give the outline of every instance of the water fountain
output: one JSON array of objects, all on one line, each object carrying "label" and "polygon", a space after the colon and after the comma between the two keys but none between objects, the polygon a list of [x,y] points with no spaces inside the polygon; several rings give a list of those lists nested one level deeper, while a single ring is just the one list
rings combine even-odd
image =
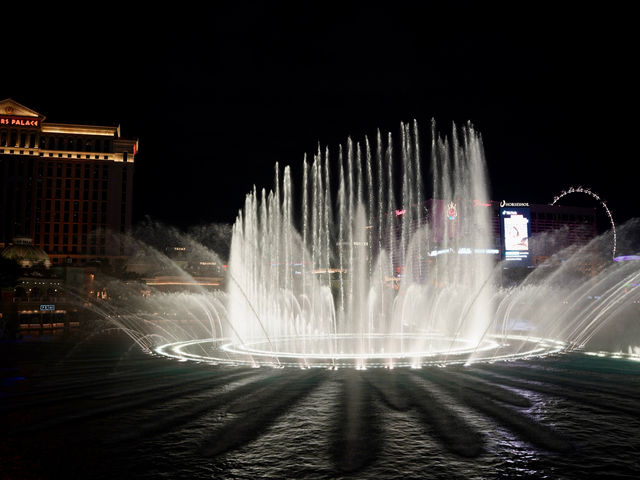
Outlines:
[{"label": "water fountain", "polygon": [[[605,308],[591,320],[578,320],[577,306],[566,289],[556,288],[547,298],[545,315],[535,318],[521,310],[524,298],[529,308],[540,312],[543,287],[531,287],[541,275],[534,275],[522,288],[505,290],[499,287],[501,267],[489,252],[496,252],[489,210],[475,207],[489,199],[486,165],[481,138],[470,124],[459,130],[454,127],[450,139],[441,137],[432,124],[430,162],[421,151],[416,122],[401,125],[399,142],[378,132],[375,142],[349,140],[335,152],[319,148],[313,158],[303,160],[302,182],[294,182],[290,167],[276,168],[273,190],[250,191],[233,228],[225,308],[214,308],[216,320],[211,336],[161,346],[158,353],[203,361],[304,366],[418,366],[430,364],[464,363],[548,354],[583,345],[609,309]],[[528,318],[526,331],[510,319]],[[562,270],[547,282],[562,282]],[[602,282],[611,282],[611,271]]]}]

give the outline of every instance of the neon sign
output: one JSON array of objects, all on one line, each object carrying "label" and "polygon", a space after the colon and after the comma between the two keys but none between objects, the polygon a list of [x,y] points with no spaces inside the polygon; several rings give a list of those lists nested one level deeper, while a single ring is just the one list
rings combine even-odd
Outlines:
[{"label": "neon sign", "polygon": [[31,127],[40,127],[40,119],[32,117],[24,117],[10,116],[0,115],[0,125],[12,126]]},{"label": "neon sign", "polygon": [[450,201],[447,207],[447,218],[450,220],[455,220],[457,217],[457,207],[455,203]]},{"label": "neon sign", "polygon": [[500,203],[500,207],[529,207],[529,203],[523,202],[507,202],[503,199]]}]

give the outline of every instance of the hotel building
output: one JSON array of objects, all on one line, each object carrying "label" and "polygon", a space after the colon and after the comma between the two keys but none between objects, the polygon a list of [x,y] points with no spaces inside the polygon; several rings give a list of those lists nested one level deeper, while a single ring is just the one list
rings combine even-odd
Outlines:
[{"label": "hotel building", "polygon": [[120,126],[78,125],[46,122],[45,116],[26,107],[11,99],[0,100],[0,251],[18,237],[32,238],[34,245],[43,249],[54,264],[81,264],[98,259],[111,262],[126,255],[126,247],[118,235],[127,232],[131,226],[134,160],[138,145],[137,140],[120,138]]}]

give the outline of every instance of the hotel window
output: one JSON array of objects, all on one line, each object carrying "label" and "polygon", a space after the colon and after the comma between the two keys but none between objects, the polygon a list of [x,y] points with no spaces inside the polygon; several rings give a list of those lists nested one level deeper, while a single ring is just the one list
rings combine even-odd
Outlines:
[{"label": "hotel window", "polygon": [[6,131],[2,131],[1,133],[0,131],[0,146],[6,146],[7,144],[7,133]]},{"label": "hotel window", "polygon": [[18,140],[17,131],[13,130],[12,129],[11,133],[9,146],[18,146],[17,142]]},{"label": "hotel window", "polygon": [[35,135],[36,134],[32,133],[30,135],[29,145],[27,145],[31,148],[35,148],[36,146],[36,140]]},{"label": "hotel window", "polygon": [[24,132],[20,134],[20,147],[25,147],[26,143],[26,135]]}]

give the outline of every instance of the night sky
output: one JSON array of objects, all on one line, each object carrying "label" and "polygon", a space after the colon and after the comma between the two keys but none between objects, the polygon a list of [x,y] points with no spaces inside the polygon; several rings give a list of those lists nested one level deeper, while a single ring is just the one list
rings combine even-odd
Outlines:
[{"label": "night sky", "polygon": [[[250,187],[271,187],[275,161],[299,171],[305,152],[313,153],[318,143],[335,147],[350,135],[355,139],[375,135],[376,128],[398,134],[400,121],[418,120],[425,141],[432,117],[444,134],[450,132],[450,124],[471,121],[483,137],[490,172],[492,199],[549,203],[558,192],[572,185],[589,187],[606,199],[618,222],[637,215],[636,188],[639,175],[636,141],[638,103],[634,15],[609,3],[605,9],[580,4],[560,10],[555,2],[511,2],[499,7],[476,2],[338,2],[213,2],[204,5],[172,4],[170,9],[139,10],[109,4],[109,11],[68,11],[57,5],[46,11],[15,13],[11,26],[2,25],[5,50],[0,97],[9,97],[47,116],[47,121],[112,125],[121,124],[123,137],[140,139],[140,152],[136,159],[134,217],[137,222],[147,217],[181,227],[204,223],[233,221]],[[576,198],[570,203],[596,206],[593,202]],[[28,30],[19,19],[26,15],[32,21]]]}]

